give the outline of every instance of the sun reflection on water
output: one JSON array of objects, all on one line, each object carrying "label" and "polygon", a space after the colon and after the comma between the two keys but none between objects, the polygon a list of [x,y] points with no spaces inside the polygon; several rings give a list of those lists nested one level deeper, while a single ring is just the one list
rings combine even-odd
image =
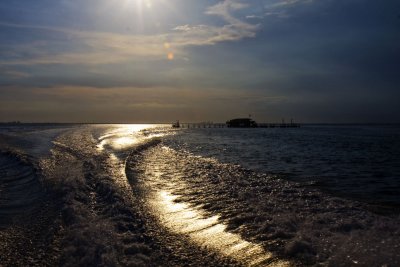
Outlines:
[{"label": "sun reflection on water", "polygon": [[154,128],[158,125],[144,124],[118,124],[116,125],[112,125],[106,133],[99,137],[99,143],[98,148],[101,152],[107,147],[113,150],[122,150],[130,148],[138,143],[154,136],[139,135],[138,133],[147,129]]},{"label": "sun reflection on water", "polygon": [[162,129],[163,125],[141,124],[116,124],[114,125],[108,125],[104,132],[98,139],[99,142],[97,146],[98,151],[102,153],[105,152],[108,154],[107,162],[109,167],[110,172],[112,172],[115,183],[127,190],[131,188],[125,173],[126,157],[134,147],[155,137],[161,137],[171,133]]},{"label": "sun reflection on water", "polygon": [[265,251],[261,246],[244,240],[238,235],[226,231],[226,225],[218,222],[219,216],[206,217],[201,210],[192,207],[188,204],[183,202],[175,202],[177,196],[162,190],[156,193],[152,205],[160,216],[161,221],[171,230],[180,233],[189,235],[195,242],[199,244],[220,252],[224,255],[235,259],[249,266],[290,266],[289,262],[273,259],[272,253]]},{"label": "sun reflection on water", "polygon": [[[289,266],[288,262],[282,261],[275,258],[270,252],[266,251],[259,245],[243,240],[239,235],[225,231],[227,226],[219,222],[219,216],[207,216],[205,212],[184,202],[176,202],[177,196],[166,190],[155,190],[154,194],[150,194],[150,203],[154,206],[154,210],[160,218],[162,223],[172,231],[186,235],[201,246],[207,247],[224,255],[235,259],[248,266]],[[155,129],[156,125],[111,125],[98,139],[99,141],[98,150],[109,154],[108,162],[114,172],[114,176],[117,183],[123,188],[129,189],[129,184],[125,172],[125,158],[132,148],[155,137],[160,137],[174,133],[170,130],[159,130]],[[153,183],[159,180],[160,173],[157,173],[157,169],[155,165],[155,169],[153,173],[156,179]],[[174,183],[174,187],[179,186]]]}]

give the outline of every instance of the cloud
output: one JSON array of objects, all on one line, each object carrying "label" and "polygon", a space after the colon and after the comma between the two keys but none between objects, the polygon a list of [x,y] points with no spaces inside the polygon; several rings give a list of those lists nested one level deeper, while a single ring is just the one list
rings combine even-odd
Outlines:
[{"label": "cloud", "polygon": [[262,19],[265,17],[258,15],[248,15],[244,18],[249,19]]},{"label": "cloud", "polygon": [[3,75],[12,79],[16,79],[27,78],[31,77],[31,75],[27,73],[19,71],[11,70],[5,70],[4,72],[3,70]]},{"label": "cloud", "polygon": [[39,87],[23,88],[13,86],[0,88],[2,96],[0,103],[0,120],[9,120],[10,118],[27,121],[43,118],[43,114],[47,114],[45,120],[55,121],[94,121],[103,122],[107,121],[120,122],[170,122],[178,118],[184,121],[203,120],[209,120],[224,121],[229,118],[254,112],[256,105],[273,105],[279,102],[285,101],[284,97],[277,95],[270,95],[260,92],[249,92],[245,90],[233,90],[216,88],[199,90],[195,88],[168,88],[160,86],[151,88],[129,87],[100,88],[79,86],[63,86],[43,88]]},{"label": "cloud", "polygon": [[288,9],[304,4],[309,4],[315,1],[313,0],[279,0],[272,2],[268,2],[268,4],[264,5],[264,11],[265,9],[264,15],[267,16],[274,16],[280,18],[288,18],[292,16],[288,13]]},{"label": "cloud", "polygon": [[[14,57],[0,60],[0,65],[26,65],[49,64],[80,64],[87,65],[110,64],[124,62],[146,60],[159,60],[166,59],[168,54],[173,53],[175,59],[187,59],[184,48],[188,46],[196,46],[213,45],[220,42],[240,40],[244,38],[255,37],[258,26],[241,21],[232,15],[231,11],[242,9],[248,5],[234,1],[226,0],[206,9],[206,14],[220,16],[225,20],[226,24],[222,26],[206,25],[182,25],[174,27],[170,32],[155,34],[145,34],[137,35],[95,31],[81,31],[58,27],[15,24],[0,22],[0,26],[23,30],[30,30],[40,32],[54,32],[66,36],[70,43],[71,48],[52,54],[48,54],[49,46],[60,45],[53,40],[48,40],[44,46],[42,42],[36,42],[29,45],[23,44],[12,45],[8,50]],[[16,57],[14,56],[19,54],[24,56]],[[168,47],[164,46],[168,42]]]},{"label": "cloud", "polygon": [[244,4],[233,0],[224,0],[215,5],[212,6],[207,9],[206,14],[216,15],[224,17],[227,21],[233,24],[234,23],[238,21],[238,20],[231,15],[231,11],[239,10],[248,7],[248,4]]},{"label": "cloud", "polygon": [[229,41],[235,41],[240,40],[244,38],[248,38],[255,37],[256,33],[255,32],[256,27],[243,27],[238,25],[228,24],[221,27],[210,26],[206,25],[194,25],[196,26],[185,25],[174,28],[174,30],[180,33],[171,38],[173,41],[172,43],[177,47],[183,47],[191,45],[195,46],[206,45],[212,45],[216,44],[220,42]]},{"label": "cloud", "polygon": [[[22,87],[11,86],[0,88],[3,96],[12,95],[17,91],[21,93],[21,97],[36,100],[41,100],[45,101],[50,100],[58,102],[70,101],[75,102],[85,102],[93,104],[113,106],[136,104],[141,104],[141,105],[158,103],[160,105],[171,105],[175,104],[180,106],[184,105],[190,107],[202,106],[208,103],[224,103],[239,102],[244,105],[251,104],[255,102],[276,102],[284,99],[285,97],[277,95],[269,95],[264,92],[250,92],[243,89],[239,90],[235,90],[220,88],[210,88],[199,90],[195,87],[176,88],[160,86],[148,88],[146,87],[123,87],[103,88],[84,86],[61,85],[56,87]],[[11,99],[4,99],[5,102]]]},{"label": "cloud", "polygon": [[273,8],[288,7],[293,6],[299,4],[307,3],[311,3],[315,0],[279,0],[281,1],[276,1],[265,6],[267,8]]},{"label": "cloud", "polygon": [[229,26],[237,31],[243,34],[243,38],[246,37],[253,37],[256,31],[259,27],[259,25],[255,25],[244,22],[237,18],[232,15],[232,11],[235,11],[247,8],[248,4],[243,3],[231,0],[225,0],[215,5],[210,7],[206,10],[206,14],[211,15],[215,15],[221,17],[229,24],[225,26]]},{"label": "cloud", "polygon": [[179,30],[188,34],[185,39],[190,40],[196,40],[197,44],[206,45],[210,45],[226,41],[235,41],[247,38],[251,38],[256,36],[256,33],[260,26],[248,23],[247,23],[233,16],[231,12],[247,8],[249,5],[237,1],[229,0],[225,0],[217,4],[207,8],[205,14],[210,15],[218,16],[224,19],[227,24],[219,27],[215,26],[200,25],[194,26],[185,25],[174,28],[175,30]]},{"label": "cloud", "polygon": [[48,45],[44,47],[42,43],[32,43],[29,47],[25,44],[15,45],[10,49],[15,54],[19,53],[37,55],[30,58],[17,59],[13,60],[4,60],[0,61],[0,65],[25,65],[48,64],[107,64],[127,61],[136,59],[139,57],[161,57],[165,56],[165,48],[162,46],[168,37],[166,34],[154,35],[126,35],[114,33],[102,32],[79,31],[62,28],[9,24],[1,23],[1,26],[6,26],[16,28],[32,29],[33,30],[57,32],[67,36],[69,40],[74,41],[74,46],[78,46],[75,51],[69,52],[61,52],[54,54],[46,54],[48,47],[52,45],[52,41],[48,41]]}]

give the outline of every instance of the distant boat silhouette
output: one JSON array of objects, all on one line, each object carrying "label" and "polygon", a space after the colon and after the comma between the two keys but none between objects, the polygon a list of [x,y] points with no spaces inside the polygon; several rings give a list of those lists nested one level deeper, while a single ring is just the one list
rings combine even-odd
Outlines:
[{"label": "distant boat silhouette", "polygon": [[180,128],[180,124],[178,119],[176,122],[172,124],[172,127],[175,128]]}]

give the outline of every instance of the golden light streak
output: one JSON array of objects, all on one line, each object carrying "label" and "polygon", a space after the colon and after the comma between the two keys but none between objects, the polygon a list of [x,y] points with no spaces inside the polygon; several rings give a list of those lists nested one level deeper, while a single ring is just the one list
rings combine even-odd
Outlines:
[{"label": "golden light streak", "polygon": [[157,192],[152,202],[153,206],[159,215],[161,220],[167,227],[173,231],[187,235],[194,241],[202,246],[210,248],[219,252],[226,256],[231,257],[241,262],[247,266],[255,266],[286,267],[290,266],[289,262],[282,260],[275,259],[272,253],[264,250],[260,245],[250,242],[244,240],[237,234],[230,233],[226,231],[226,226],[218,221],[218,216],[207,217],[202,214],[201,210],[195,208],[184,202],[175,202],[176,196],[167,191],[162,190]]}]

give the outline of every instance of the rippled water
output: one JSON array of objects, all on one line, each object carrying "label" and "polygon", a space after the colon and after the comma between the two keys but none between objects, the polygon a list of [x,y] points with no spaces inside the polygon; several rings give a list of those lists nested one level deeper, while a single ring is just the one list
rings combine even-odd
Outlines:
[{"label": "rippled water", "polygon": [[[83,265],[95,262],[100,265],[118,264],[123,265],[158,262],[165,260],[170,264],[218,265],[226,260],[229,265],[262,266],[284,266],[321,264],[325,266],[381,266],[399,263],[400,220],[394,215],[381,215],[370,212],[363,203],[335,197],[341,195],[376,203],[399,204],[399,150],[400,134],[399,127],[363,126],[308,126],[298,129],[173,129],[168,125],[25,125],[10,127],[0,127],[0,149],[4,151],[0,173],[0,215],[8,214],[2,224],[7,228],[16,216],[23,216],[24,208],[31,205],[42,206],[39,201],[47,190],[55,190],[61,210],[63,228],[68,229],[64,238],[66,246],[61,256],[67,265]],[[23,209],[14,209],[13,203],[19,203],[23,199]],[[85,251],[86,258],[77,257],[76,250]],[[35,189],[31,195],[25,194],[31,188]],[[203,263],[202,255],[207,255],[207,261]]]},{"label": "rippled water", "polygon": [[285,129],[183,129],[178,135],[168,138],[165,142],[168,146],[181,150],[185,150],[198,155],[215,158],[222,162],[239,164],[244,167],[261,172],[279,174],[288,179],[314,185],[337,194],[359,199],[369,202],[400,205],[400,126],[306,126],[301,128]]},{"label": "rippled water", "polygon": [[[173,231],[185,234],[202,246],[206,246],[218,251],[224,255],[235,258],[249,266],[259,266],[268,265],[265,263],[273,257],[271,253],[265,250],[259,245],[243,240],[240,235],[228,232],[227,226],[219,222],[219,217],[215,216],[209,217],[202,214],[201,209],[192,207],[184,202],[175,202],[178,197],[166,191],[160,190],[152,200],[152,204],[159,215],[163,223]],[[269,265],[272,267],[279,266],[290,266],[289,262],[279,261]]]}]

